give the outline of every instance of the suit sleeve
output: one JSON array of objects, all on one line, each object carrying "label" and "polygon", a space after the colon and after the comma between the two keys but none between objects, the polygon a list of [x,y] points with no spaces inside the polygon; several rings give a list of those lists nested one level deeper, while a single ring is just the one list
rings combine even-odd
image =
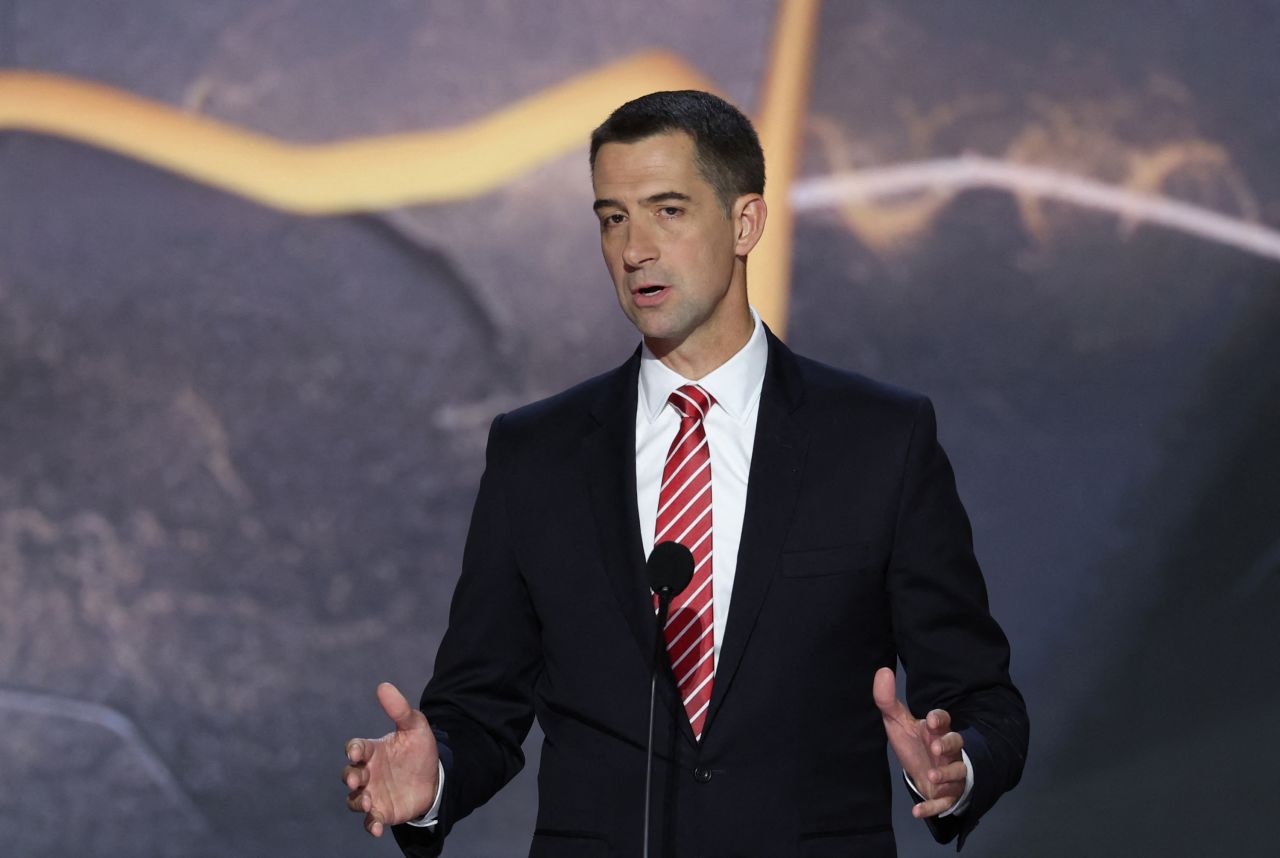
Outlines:
[{"label": "suit sleeve", "polygon": [[510,523],[508,454],[500,415],[490,429],[486,463],[467,536],[462,571],[450,608],[449,623],[437,656],[434,674],[423,694],[420,706],[435,732],[445,772],[445,786],[437,825],[432,830],[403,825],[392,828],[398,843],[409,858],[430,858],[439,855],[451,826],[486,801],[519,772],[525,762],[521,747],[533,720],[533,686],[541,670],[540,629],[516,559]]},{"label": "suit sleeve", "polygon": [[1027,751],[1029,726],[1025,705],[1009,674],[1009,647],[1006,637],[989,612],[985,585],[973,551],[971,528],[957,492],[952,467],[937,440],[934,411],[927,399],[918,404],[905,462],[889,577],[890,601],[895,644],[907,675],[907,697],[910,710],[918,715],[936,707],[948,710],[973,765],[975,783],[968,807],[961,816],[928,820],[932,834],[941,843],[958,837],[958,849],[986,811],[1019,780]]}]

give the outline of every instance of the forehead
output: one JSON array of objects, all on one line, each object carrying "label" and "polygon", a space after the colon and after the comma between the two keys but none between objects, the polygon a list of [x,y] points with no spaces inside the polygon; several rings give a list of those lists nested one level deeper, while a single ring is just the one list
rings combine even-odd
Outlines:
[{"label": "forehead", "polygon": [[684,132],[667,132],[626,143],[613,142],[602,145],[597,153],[593,171],[593,185],[597,197],[623,200],[630,197],[639,198],[668,191],[678,191],[693,197],[697,192],[712,193],[712,189],[703,179],[697,166],[695,145],[692,138]]}]

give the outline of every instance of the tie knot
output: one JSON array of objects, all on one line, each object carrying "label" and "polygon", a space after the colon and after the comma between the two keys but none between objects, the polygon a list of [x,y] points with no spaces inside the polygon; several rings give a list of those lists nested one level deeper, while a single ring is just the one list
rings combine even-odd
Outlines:
[{"label": "tie knot", "polygon": [[685,419],[691,419],[700,420],[704,419],[710,407],[715,404],[715,400],[707,391],[697,384],[689,384],[679,388],[670,395],[669,401]]}]

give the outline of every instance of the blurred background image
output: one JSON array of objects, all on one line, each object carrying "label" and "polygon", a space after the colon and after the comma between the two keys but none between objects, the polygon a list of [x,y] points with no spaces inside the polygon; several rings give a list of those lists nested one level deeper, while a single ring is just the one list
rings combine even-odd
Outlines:
[{"label": "blurred background image", "polygon": [[[1265,808],[1280,755],[1272,735],[1280,714],[1280,165],[1280,3],[1262,0],[1102,3],[730,0],[625,2],[477,0],[217,0],[213,2],[0,0],[0,773],[0,856],[397,855],[390,838],[373,842],[343,805],[343,742],[390,729],[372,693],[385,678],[417,699],[443,631],[491,418],[623,362],[637,344],[600,259],[585,136],[616,105],[650,89],[713,87],[758,120],[770,165],[771,248],[752,267],[753,301],[799,353],[929,394],[974,527],[976,547],[1032,718],[1031,756],[1021,786],[1001,801],[966,845],[965,856],[1264,855],[1274,848]],[[525,855],[534,823],[537,728],[524,774],[449,837],[450,857]],[[895,812],[901,856],[944,855],[909,814],[904,790]],[[817,16],[791,32],[787,15]]]}]

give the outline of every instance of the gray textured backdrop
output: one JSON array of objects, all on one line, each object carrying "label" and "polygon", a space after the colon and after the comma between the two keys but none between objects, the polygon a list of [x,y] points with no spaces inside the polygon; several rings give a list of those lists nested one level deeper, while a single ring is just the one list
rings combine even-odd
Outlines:
[{"label": "gray textured backdrop", "polygon": [[[583,149],[473,201],[348,217],[306,218],[277,212],[121,157],[51,137],[0,131],[0,773],[0,855],[394,855],[391,842],[370,842],[342,805],[342,741],[386,729],[372,687],[387,678],[415,694],[427,677],[444,621],[491,416],[622,361],[634,345],[598,256]],[[1280,261],[1200,236],[988,187],[941,200],[886,200],[854,210],[809,206],[796,219],[790,342],[803,353],[930,393],[972,517],[994,607],[1014,645],[1014,673],[1033,711],[1032,758],[1023,783],[983,824],[965,854],[992,856],[1262,854],[1266,840],[1258,802],[1273,793],[1280,683],[1274,622],[1280,594]],[[829,2],[823,9],[804,144],[803,179],[973,153],[1007,164],[1042,164],[1123,189],[1167,146],[1174,163],[1154,191],[1249,224],[1280,227],[1280,4],[1273,2]],[[682,56],[750,110],[757,104],[774,2],[341,2],[0,0],[0,66],[74,74],[286,139],[313,142],[458,124],[633,52],[661,46]],[[455,832],[449,856],[523,855],[533,823],[533,783],[531,771]],[[920,856],[935,850],[900,807],[900,852]]]}]

